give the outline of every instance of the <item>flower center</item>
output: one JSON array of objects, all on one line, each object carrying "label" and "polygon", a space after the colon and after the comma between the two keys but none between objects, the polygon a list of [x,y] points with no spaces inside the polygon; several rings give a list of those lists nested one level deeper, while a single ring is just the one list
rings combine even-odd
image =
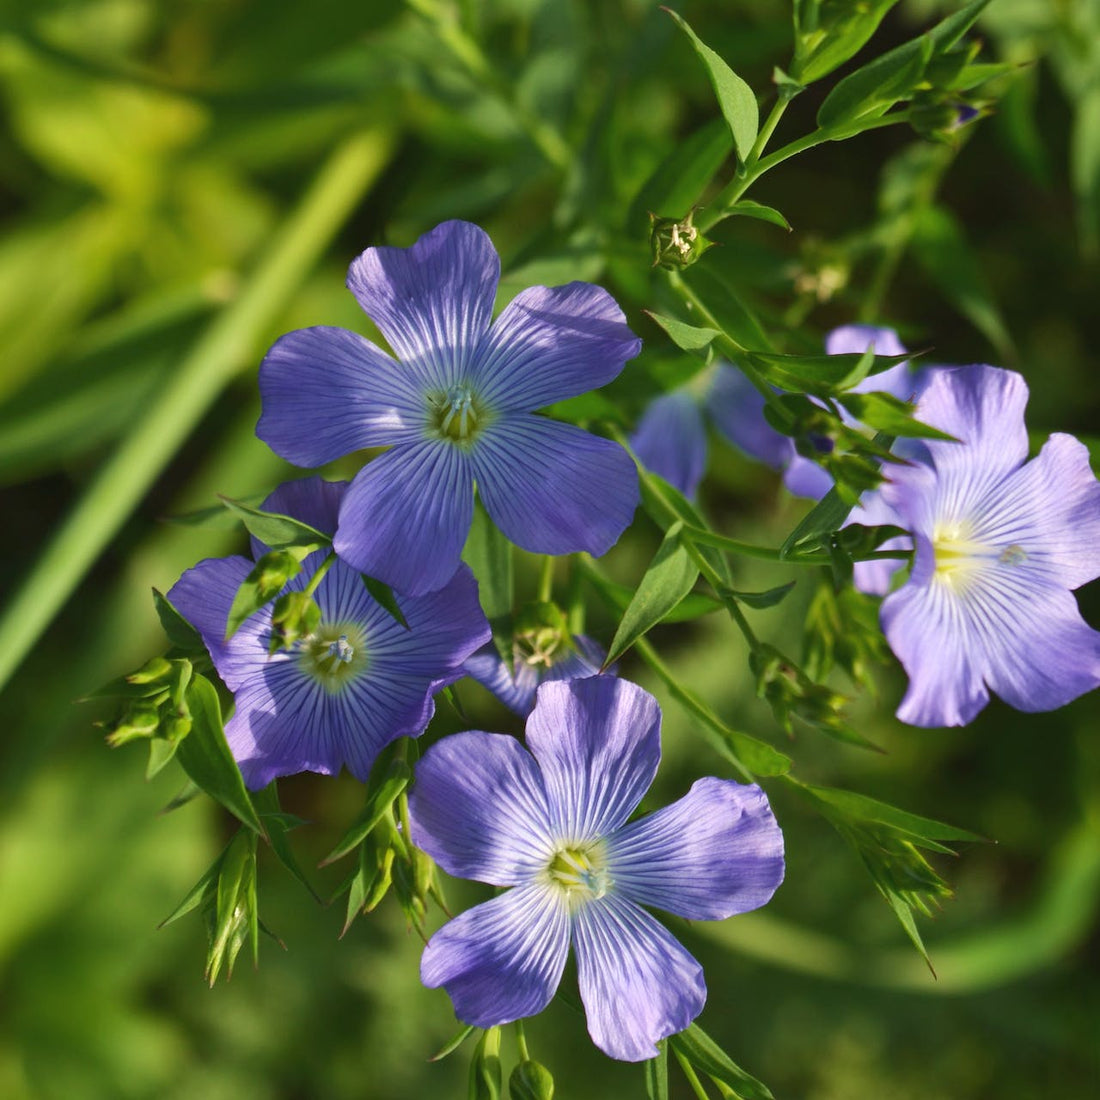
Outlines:
[{"label": "flower center", "polygon": [[444,393],[434,393],[428,395],[432,426],[441,437],[457,443],[469,442],[477,433],[479,426],[483,427],[487,418],[485,410],[470,387],[462,383],[451,387]]},{"label": "flower center", "polygon": [[973,525],[967,521],[955,521],[937,524],[933,531],[933,541],[936,575],[947,583],[956,586],[965,584],[973,573],[993,563],[1011,566],[1021,565],[1029,558],[1025,549],[1016,543],[1000,549],[974,539]]},{"label": "flower center", "polygon": [[547,867],[548,879],[563,892],[570,903],[586,902],[604,897],[612,884],[604,859],[603,845],[598,842],[563,845],[556,850]]},{"label": "flower center", "polygon": [[362,630],[356,623],[338,623],[334,624],[322,624],[314,634],[298,643],[300,665],[307,674],[318,682],[330,693],[339,692],[350,681],[362,673],[366,669],[367,657]]}]

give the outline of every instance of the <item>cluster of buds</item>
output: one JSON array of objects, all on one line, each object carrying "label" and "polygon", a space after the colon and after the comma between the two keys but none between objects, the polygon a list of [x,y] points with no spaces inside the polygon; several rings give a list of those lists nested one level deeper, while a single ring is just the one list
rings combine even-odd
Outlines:
[{"label": "cluster of buds", "polygon": [[807,723],[837,735],[844,736],[850,731],[841,711],[847,700],[844,696],[812,680],[782,653],[770,645],[762,644],[755,648],[750,656],[750,667],[756,678],[757,695],[768,702],[777,721],[788,734],[792,733],[792,718],[796,717]]},{"label": "cluster of buds", "polygon": [[160,738],[176,744],[190,732],[192,722],[185,696],[194,669],[190,660],[156,657],[128,676],[105,687],[96,695],[120,698],[123,702],[120,714],[110,726],[106,739],[113,748],[138,739]]}]

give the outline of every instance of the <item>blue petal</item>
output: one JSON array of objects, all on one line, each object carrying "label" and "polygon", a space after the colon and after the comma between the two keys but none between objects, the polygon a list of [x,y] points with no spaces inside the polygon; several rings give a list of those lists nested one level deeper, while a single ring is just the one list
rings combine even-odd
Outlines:
[{"label": "blue petal", "polygon": [[632,902],[610,895],[579,908],[574,917],[573,932],[581,997],[585,1007],[589,1033],[595,1045],[611,1057],[626,1061],[641,1061],[658,1056],[657,1042],[685,1029],[702,1010],[707,996],[701,966],[663,926]]},{"label": "blue petal", "polygon": [[528,411],[599,388],[618,376],[626,362],[638,354],[642,342],[630,331],[620,308],[603,288],[582,281],[558,287],[532,287],[518,294],[496,320],[471,363],[472,382],[486,403],[499,410]]},{"label": "blue petal", "polygon": [[834,483],[830,474],[819,464],[795,452],[792,456],[789,464],[783,474],[783,484],[792,495],[806,499],[819,500],[832,488]]},{"label": "blue petal", "polygon": [[463,221],[447,221],[420,237],[410,248],[372,247],[364,252],[350,265],[347,284],[406,368],[415,375],[420,385],[445,390],[461,380],[470,368],[474,352],[489,326],[500,268],[499,258],[487,234],[477,226]]},{"label": "blue petal", "polygon": [[862,324],[849,324],[834,329],[825,337],[825,352],[830,355],[845,354],[862,354],[873,346],[875,354],[879,356],[893,356],[906,354],[907,350],[901,343],[895,330],[888,328]]},{"label": "blue petal", "polygon": [[429,988],[444,987],[452,999],[456,1016],[465,1023],[480,1027],[499,1025],[539,1013],[549,1004],[561,979],[569,944],[569,923],[564,907],[554,892],[539,884],[515,889],[464,912],[433,935],[421,957],[421,982]]},{"label": "blue petal", "polygon": [[709,777],[697,781],[686,796],[676,802],[616,831],[606,840],[608,868],[615,892],[637,903],[657,907],[686,918],[718,920],[766,905],[784,877],[783,836],[761,788]]},{"label": "blue petal", "polygon": [[706,467],[707,443],[702,411],[695,397],[683,389],[659,396],[649,404],[631,439],[631,445],[637,457],[648,469],[662,477],[690,498],[694,498]]},{"label": "blue petal", "polygon": [[452,875],[504,886],[528,882],[548,866],[555,849],[545,788],[536,763],[515,738],[507,735],[468,731],[443,738],[425,754],[416,767],[416,781],[409,799],[413,841]]},{"label": "blue petal", "polygon": [[[254,565],[240,555],[225,558],[205,559],[185,572],[167,594],[170,602],[200,634],[220,675],[230,689],[234,691],[251,667],[251,659],[246,657],[242,663],[240,656],[241,638],[253,638],[269,629],[270,611],[262,611],[248,619],[228,643],[225,639],[229,611],[239,588]],[[249,651],[250,641],[242,650],[246,655]]]},{"label": "blue petal", "polygon": [[262,503],[261,510],[287,515],[330,535],[336,530],[340,505],[349,483],[345,481],[331,482],[317,476],[285,482],[275,489]]},{"label": "blue petal", "polygon": [[541,682],[582,678],[598,674],[607,652],[591,639],[583,635],[575,635],[573,640],[577,648],[547,668],[537,668],[517,659],[513,675],[492,643],[485,645],[466,662],[464,669],[467,674],[491,692],[512,711],[524,717],[530,713],[535,703],[536,691]]},{"label": "blue petal", "polygon": [[660,759],[660,711],[655,699],[637,685],[614,677],[598,676],[585,679],[543,683],[538,690],[537,703],[526,725],[526,740],[542,771],[556,835],[565,840],[583,840],[603,837],[623,823],[633,811],[652,782]]},{"label": "blue petal", "polygon": [[573,426],[522,413],[501,415],[485,429],[470,454],[481,498],[491,518],[511,541],[530,552],[558,555],[582,551],[601,557],[614,544],[631,521],[638,502],[637,472],[633,462],[620,445],[590,434]]},{"label": "blue petal", "polygon": [[337,554],[360,572],[381,580],[403,594],[420,595],[442,587],[454,575],[473,516],[473,486],[467,454],[448,442],[429,440],[418,444],[395,448],[375,458],[355,477],[343,500],[334,545]]},{"label": "blue petal", "polygon": [[[871,595],[884,596],[889,590],[894,576],[905,564],[904,558],[857,562],[853,566],[853,584],[858,591]],[[889,525],[903,527],[906,521],[887,503],[880,490],[868,490],[861,496],[859,504],[850,512],[845,523],[872,526]],[[881,543],[880,550],[912,550],[912,538],[898,537]]]},{"label": "blue petal", "polygon": [[273,345],[260,367],[259,382],[263,410],[255,432],[277,454],[298,466],[317,467],[365,447],[388,445],[414,438],[426,422],[428,409],[420,388],[408,371],[361,336],[342,328],[316,327],[287,333]]},{"label": "blue petal", "polygon": [[718,431],[748,455],[775,469],[784,468],[796,453],[793,441],[770,426],[764,416],[765,399],[739,370],[722,363],[717,372],[707,399],[707,407]]},{"label": "blue petal", "polygon": [[916,413],[918,419],[951,435],[965,444],[933,440],[927,441],[927,450],[941,475],[953,468],[970,483],[994,484],[1025,461],[1028,450],[1028,438],[1024,418],[1029,389],[1020,374],[985,365],[974,365],[957,368],[941,368],[935,371],[919,402]]}]

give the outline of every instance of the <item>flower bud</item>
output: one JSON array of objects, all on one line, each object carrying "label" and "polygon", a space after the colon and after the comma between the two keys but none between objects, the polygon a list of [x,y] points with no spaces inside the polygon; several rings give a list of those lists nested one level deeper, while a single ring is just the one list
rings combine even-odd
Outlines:
[{"label": "flower bud", "polygon": [[663,218],[651,213],[650,245],[653,257],[653,266],[660,266],[670,270],[686,267],[695,263],[712,244],[693,224],[694,209],[681,219]]}]

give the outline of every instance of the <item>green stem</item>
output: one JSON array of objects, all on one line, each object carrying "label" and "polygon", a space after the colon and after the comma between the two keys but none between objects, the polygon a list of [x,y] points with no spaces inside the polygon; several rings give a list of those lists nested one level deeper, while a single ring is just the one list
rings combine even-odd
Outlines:
[{"label": "green stem", "polygon": [[516,1040],[519,1057],[521,1061],[531,1061],[526,1038],[524,1026],[522,1020],[515,1020],[515,1026]]},{"label": "green stem", "polygon": [[683,1072],[698,1100],[710,1100],[692,1065],[687,1059],[674,1045],[672,1050]]},{"label": "green stem", "polygon": [[320,584],[325,575],[337,559],[334,551],[330,551],[316,571],[308,584],[304,590],[304,594],[311,597]]},{"label": "green stem", "polygon": [[726,587],[721,578],[691,539],[683,539],[682,543],[697,566],[701,574],[722,601],[730,617],[743,635],[751,650],[755,651],[761,648],[761,644],[744,615],[736,599],[726,594]]},{"label": "green stem", "polygon": [[540,602],[549,602],[552,596],[555,567],[555,558],[551,555],[545,555],[542,562],[540,572],[537,597]]},{"label": "green stem", "polygon": [[139,422],[100,471],[44,551],[0,621],[0,683],[2,687],[201,418],[237,372],[254,358],[256,342],[263,337],[339,228],[388,161],[392,141],[382,132],[367,132],[350,137],[331,155],[238,298],[213,320]]},{"label": "green stem", "polygon": [[[697,527],[685,525],[681,533],[682,539],[717,548],[728,553],[797,565],[829,565],[831,558],[826,554],[783,555],[779,549],[749,544]],[[852,555],[852,561],[907,560],[912,556],[910,551],[886,551],[876,550],[860,555]]]}]

